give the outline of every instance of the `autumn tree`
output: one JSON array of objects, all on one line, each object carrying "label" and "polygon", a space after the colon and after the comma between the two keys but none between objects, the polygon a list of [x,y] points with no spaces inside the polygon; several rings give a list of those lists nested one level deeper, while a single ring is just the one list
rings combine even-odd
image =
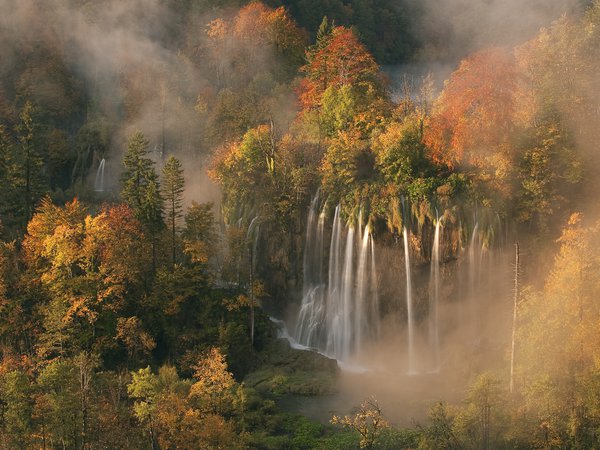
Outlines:
[{"label": "autumn tree", "polygon": [[320,170],[322,177],[322,184],[324,191],[331,195],[338,201],[358,187],[362,183],[373,177],[374,157],[368,146],[368,140],[357,130],[353,129],[347,132],[340,132],[337,137],[332,140],[324,156]]},{"label": "autumn tree", "polygon": [[597,361],[600,336],[596,323],[600,313],[597,300],[600,290],[600,263],[595,250],[600,240],[600,223],[588,221],[580,214],[573,214],[564,228],[559,240],[560,246],[542,290],[538,292],[532,289],[526,290],[521,310],[523,318],[518,322],[517,335],[521,358],[517,360],[517,373],[520,378],[519,385],[524,386],[525,405],[528,416],[540,427],[544,426],[544,434],[536,435],[536,440],[555,442],[559,445],[571,445],[582,448],[597,446],[597,439],[592,431],[598,425],[597,414],[600,409],[600,404],[593,393],[598,383]]},{"label": "autumn tree", "polygon": [[166,204],[166,214],[171,233],[172,269],[174,268],[176,260],[176,241],[177,223],[182,215],[182,199],[185,183],[183,175],[183,169],[178,159],[171,155],[167,160],[162,171],[162,197]]},{"label": "autumn tree", "polygon": [[90,329],[85,333],[81,328],[77,330],[71,325],[80,321],[89,325],[97,319],[97,313],[90,303],[94,292],[93,285],[81,274],[80,265],[83,260],[82,244],[84,236],[83,224],[86,212],[82,204],[76,200],[69,203],[63,208],[54,205],[49,198],[45,198],[28,225],[27,234],[23,242],[24,257],[30,271],[38,275],[42,286],[46,289],[49,301],[43,310],[45,332],[41,337],[38,351],[45,355],[50,354],[62,354],[71,349],[75,338],[83,340],[89,337]]},{"label": "autumn tree", "polygon": [[334,27],[328,36],[324,35],[325,29],[320,37],[319,44],[311,48],[307,54],[307,64],[300,69],[306,75],[301,81],[298,90],[299,98],[303,109],[308,110],[321,106],[322,96],[329,87],[338,88],[347,85],[353,85],[365,93],[371,90],[380,91],[382,87],[378,66],[365,47],[358,39],[352,30],[344,27]]},{"label": "autumn tree", "polygon": [[473,177],[478,183],[479,197],[485,202],[495,201],[502,206],[511,193],[511,180],[514,168],[515,152],[511,142],[511,131],[514,127],[514,117],[518,78],[514,56],[501,49],[495,48],[478,52],[462,61],[459,67],[450,77],[435,104],[431,118],[425,132],[424,140],[430,150],[430,157],[436,163],[473,172]]},{"label": "autumn tree", "polygon": [[233,376],[228,370],[225,357],[218,348],[212,347],[200,360],[196,366],[194,375],[195,381],[190,390],[190,397],[198,402],[199,408],[203,411],[215,414],[222,414],[227,412],[231,408],[233,399],[233,393],[232,389],[235,384]]},{"label": "autumn tree", "polygon": [[191,260],[194,263],[207,264],[211,257],[216,255],[218,249],[217,245],[218,237],[212,203],[204,203],[200,204],[193,201],[187,210],[184,220],[185,226],[182,232],[182,236],[184,244],[184,252]]},{"label": "autumn tree", "polygon": [[331,423],[335,425],[340,425],[345,428],[355,431],[360,435],[359,445],[361,449],[366,449],[370,450],[374,449],[378,439],[384,429],[391,427],[384,417],[381,409],[377,401],[373,398],[370,398],[361,404],[357,413],[353,416],[347,415],[343,417],[335,416],[331,419]]},{"label": "autumn tree", "polygon": [[571,18],[564,17],[539,33],[535,38],[515,49],[516,60],[522,79],[518,89],[516,117],[520,131],[516,142],[520,153],[517,176],[519,185],[516,209],[516,219],[534,226],[541,237],[559,231],[552,225],[564,222],[571,212],[566,206],[580,197],[585,189],[595,190],[595,181],[585,177],[585,172],[596,169],[593,146],[597,138],[597,127],[591,124],[589,118],[595,114],[588,103],[594,95],[589,90],[592,68],[592,51],[586,43],[590,36]]},{"label": "autumn tree", "polygon": [[[101,342],[97,337],[111,332],[115,319],[113,315],[125,307],[127,299],[132,299],[134,293],[139,293],[146,276],[150,259],[143,247],[143,235],[140,225],[129,208],[123,205],[107,208],[95,216],[89,216],[80,201],[75,200],[62,207],[54,205],[49,199],[45,199],[29,224],[28,231],[23,243],[24,259],[31,274],[37,276],[41,284],[40,298],[49,298],[42,308],[44,332],[39,336],[38,351],[44,355],[56,354],[65,355]],[[97,348],[100,353],[107,348]]]},{"label": "autumn tree", "polygon": [[423,141],[424,117],[414,114],[406,116],[402,121],[393,121],[388,124],[384,131],[374,136],[373,141],[373,150],[376,155],[376,167],[383,176],[385,181],[396,185],[406,191],[410,190],[409,186],[417,179],[424,179],[441,175],[439,168],[428,157],[427,148]]},{"label": "autumn tree", "polygon": [[156,347],[156,342],[148,332],[144,330],[143,326],[139,318],[135,316],[130,317],[119,317],[117,320],[116,334],[115,338],[120,341],[125,345],[130,360],[137,361],[138,355],[147,356]]},{"label": "autumn tree", "polygon": [[276,187],[278,166],[277,155],[277,147],[273,137],[271,128],[265,124],[247,131],[240,142],[226,146],[213,158],[210,174],[212,178],[220,182],[224,190],[224,199],[223,203],[225,220],[229,222],[236,221],[243,209],[250,210],[255,205],[260,204],[270,199]]}]

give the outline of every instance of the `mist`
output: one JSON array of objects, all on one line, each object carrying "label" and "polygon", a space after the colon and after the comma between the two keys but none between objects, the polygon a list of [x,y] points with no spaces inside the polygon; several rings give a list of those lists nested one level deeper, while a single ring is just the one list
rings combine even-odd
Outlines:
[{"label": "mist", "polygon": [[[12,71],[21,67],[23,54],[47,54],[50,59],[47,71],[32,72],[18,84],[17,99],[25,97],[50,110],[52,104],[64,103],[66,112],[79,108],[84,117],[73,117],[74,126],[86,125],[86,129],[96,129],[109,138],[104,149],[82,149],[77,141],[71,144],[80,155],[72,177],[85,176],[87,184],[92,185],[101,159],[107,159],[107,185],[118,186],[119,168],[128,137],[140,129],[149,141],[149,148],[157,162],[172,154],[186,161],[187,178],[191,181],[189,196],[201,201],[207,183],[205,169],[207,159],[215,148],[227,141],[237,139],[246,127],[273,120],[278,129],[285,130],[295,114],[295,103],[290,89],[281,87],[281,69],[274,48],[260,39],[261,29],[248,28],[234,10],[188,7],[174,11],[166,1],[142,0],[87,2],[52,0],[47,2],[2,0],[0,4],[3,14],[0,20],[0,74],[7,80]],[[222,114],[231,115],[234,95],[241,99],[235,102],[252,104],[256,94],[266,96],[250,115],[229,118],[234,122],[227,124]],[[209,23],[217,17],[236,30],[217,43],[208,36]],[[57,70],[64,74],[65,84],[49,84],[45,78]],[[206,200],[216,201],[214,185],[206,194]],[[13,86],[7,86],[2,90],[10,95]]]},{"label": "mist", "polygon": [[413,7],[421,10],[421,18],[413,27],[423,47],[422,57],[427,61],[457,61],[463,57],[484,47],[497,46],[511,47],[530,39],[543,27],[547,26],[563,14],[579,12],[582,8],[582,2],[578,0],[429,0],[422,2],[416,2]]}]

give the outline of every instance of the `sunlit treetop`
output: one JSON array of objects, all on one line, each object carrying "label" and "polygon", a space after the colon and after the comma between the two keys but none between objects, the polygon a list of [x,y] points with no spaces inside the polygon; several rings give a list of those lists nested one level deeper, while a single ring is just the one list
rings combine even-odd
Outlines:
[{"label": "sunlit treetop", "polygon": [[330,33],[320,36],[320,41],[306,52],[307,64],[300,69],[306,75],[300,82],[298,89],[299,100],[304,109],[311,109],[319,106],[325,91],[330,87],[340,87],[348,85],[370,87],[383,85],[379,71],[379,67],[372,56],[351,29],[339,26],[332,29]]},{"label": "sunlit treetop", "polygon": [[445,164],[451,167],[466,163],[478,165],[492,147],[505,141],[511,125],[514,111],[517,74],[514,56],[499,47],[479,52],[465,59],[447,82],[436,104],[425,139],[431,150],[432,159],[436,162]]}]

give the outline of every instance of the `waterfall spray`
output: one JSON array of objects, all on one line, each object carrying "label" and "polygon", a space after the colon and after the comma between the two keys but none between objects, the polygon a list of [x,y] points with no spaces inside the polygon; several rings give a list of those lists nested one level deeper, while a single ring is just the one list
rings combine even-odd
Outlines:
[{"label": "waterfall spray", "polygon": [[370,323],[373,324],[372,333],[375,340],[379,339],[381,333],[380,326],[381,326],[380,319],[380,310],[378,290],[378,280],[377,267],[376,263],[374,241],[372,236],[370,236],[371,267],[370,278],[370,286],[371,288],[370,293],[371,297],[370,308]]},{"label": "waterfall spray", "polygon": [[323,242],[325,215],[324,209],[319,213],[317,200],[313,199],[308,219],[304,258],[304,274],[303,297],[297,318],[294,336],[298,343],[305,346],[316,348],[325,354],[341,361],[346,361],[359,353],[364,343],[379,335],[380,320],[377,292],[377,276],[375,264],[375,252],[369,224],[361,227],[362,237],[351,223],[344,225],[339,204],[335,210],[329,248],[329,263],[326,284],[323,275],[324,246]]},{"label": "waterfall spray", "polygon": [[366,313],[366,302],[368,298],[368,293],[369,273],[367,268],[369,253],[370,229],[368,223],[365,227],[360,247],[358,263],[356,276],[357,280],[357,284],[355,298],[355,304],[354,327],[355,333],[354,337],[355,341],[355,351],[359,354],[364,332]]},{"label": "waterfall spray", "polygon": [[440,265],[441,261],[440,252],[440,243],[441,219],[437,218],[435,225],[435,230],[431,256],[430,277],[429,308],[429,341],[432,354],[433,371],[439,370],[439,314],[438,310],[439,306],[440,274]]},{"label": "waterfall spray", "polygon": [[412,290],[411,277],[410,254],[408,231],[405,225],[403,228],[404,252],[406,279],[406,299],[408,334],[408,373],[412,374],[415,373],[414,358],[414,326],[413,307]]}]

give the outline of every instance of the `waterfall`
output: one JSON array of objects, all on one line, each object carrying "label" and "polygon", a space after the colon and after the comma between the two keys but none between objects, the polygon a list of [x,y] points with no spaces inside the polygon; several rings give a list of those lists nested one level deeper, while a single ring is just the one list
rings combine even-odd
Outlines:
[{"label": "waterfall", "polygon": [[323,278],[323,246],[324,212],[319,213],[318,209],[319,195],[317,194],[311,203],[307,224],[305,248],[303,264],[303,296],[294,334],[297,341],[308,347],[318,348],[320,343],[319,327],[323,321],[325,312],[325,284]]},{"label": "waterfall", "polygon": [[356,302],[354,318],[355,342],[355,350],[358,354],[361,349],[366,319],[366,304],[368,297],[368,284],[370,280],[369,273],[367,268],[369,253],[370,231],[368,223],[365,227],[360,247],[358,263],[356,276],[357,280],[356,295],[355,293]]},{"label": "waterfall", "polygon": [[329,255],[328,286],[326,301],[326,319],[324,324],[326,337],[325,350],[327,353],[339,358],[342,357],[341,353],[336,353],[339,351],[337,339],[339,330],[343,324],[340,324],[341,318],[340,313],[342,290],[341,254],[342,226],[340,211],[340,206],[338,205],[335,210],[330,246]]},{"label": "waterfall", "polygon": [[354,294],[354,276],[353,267],[354,245],[354,238],[355,232],[354,227],[351,226],[347,229],[344,262],[341,283],[340,295],[337,300],[338,300],[336,311],[336,322],[332,324],[333,340],[333,347],[329,349],[330,354],[335,355],[337,359],[346,360],[350,354],[350,346],[353,335],[352,320],[353,312],[355,315]]},{"label": "waterfall", "polygon": [[408,334],[408,373],[415,373],[414,358],[414,327],[413,306],[412,291],[411,276],[410,255],[410,251],[407,228],[404,225],[403,230],[404,252],[406,279],[406,299]]},{"label": "waterfall", "polygon": [[[394,274],[395,264],[391,264],[382,274],[378,273],[374,235],[374,223],[364,209],[356,209],[356,215],[348,218],[339,204],[334,210],[318,195],[311,201],[307,219],[303,263],[304,284],[302,290],[302,299],[291,334],[297,345],[316,350],[345,364],[363,363],[368,359],[370,346],[382,339],[383,334],[378,288],[379,280]],[[425,236],[431,236],[429,267],[421,264],[420,253],[412,254],[413,234],[409,205],[402,198],[402,234],[405,276],[403,297],[401,292],[396,309],[407,312],[405,322],[396,332],[406,336],[406,372],[413,375],[439,372],[444,364],[446,344],[445,330],[453,328],[455,320],[461,328],[469,331],[463,334],[470,344],[481,334],[478,318],[484,311],[476,299],[482,292],[485,281],[486,268],[490,265],[484,219],[476,216],[472,223],[472,234],[464,239],[464,262],[449,269],[461,270],[456,276],[460,285],[457,294],[466,301],[456,303],[457,316],[441,306],[452,306],[444,297],[443,261],[447,244],[443,235],[453,236],[463,233],[462,224],[458,230],[444,220],[445,215],[438,215]],[[402,250],[398,248],[397,258],[401,265]],[[398,295],[385,289],[384,295]],[[386,298],[385,311],[390,305],[390,299]],[[397,277],[397,283],[402,283],[401,276]]]},{"label": "waterfall", "polygon": [[429,343],[432,354],[433,370],[435,371],[439,369],[439,314],[438,309],[439,301],[440,279],[440,264],[441,260],[440,253],[440,241],[441,219],[437,218],[435,225],[435,230],[431,256],[430,277],[429,304]]},{"label": "waterfall", "polygon": [[104,158],[102,158],[98,167],[98,169],[96,174],[94,186],[94,190],[97,192],[104,192],[105,188],[105,163],[106,163]]},{"label": "waterfall", "polygon": [[251,221],[248,227],[247,234],[247,240],[251,245],[251,260],[252,268],[254,268],[256,264],[255,265],[257,255],[258,243],[260,232],[260,224],[258,221],[259,217],[255,216]]},{"label": "waterfall", "polygon": [[378,290],[378,278],[375,254],[374,240],[370,235],[370,260],[371,264],[370,277],[370,294],[371,298],[370,307],[370,313],[369,318],[372,325],[372,334],[374,340],[378,340],[380,336],[380,329],[381,325],[380,320],[380,310]]},{"label": "waterfall", "polygon": [[475,323],[477,314],[476,309],[477,309],[476,298],[476,289],[478,274],[478,267],[480,263],[480,252],[479,225],[476,221],[472,234],[468,254],[468,264],[469,270],[468,274],[469,282],[469,320],[473,335],[475,332]]},{"label": "waterfall", "polygon": [[357,355],[360,351],[364,343],[377,337],[380,324],[377,290],[377,276],[375,264],[375,252],[369,224],[359,228],[362,233],[358,233],[353,224],[343,224],[340,205],[336,207],[332,225],[327,274],[327,283],[324,278],[323,262],[326,258],[324,246],[325,211],[319,212],[318,201],[315,197],[311,203],[307,225],[303,271],[304,275],[303,296],[296,322],[294,334],[295,340],[301,345],[317,349],[327,355],[343,362]]}]

